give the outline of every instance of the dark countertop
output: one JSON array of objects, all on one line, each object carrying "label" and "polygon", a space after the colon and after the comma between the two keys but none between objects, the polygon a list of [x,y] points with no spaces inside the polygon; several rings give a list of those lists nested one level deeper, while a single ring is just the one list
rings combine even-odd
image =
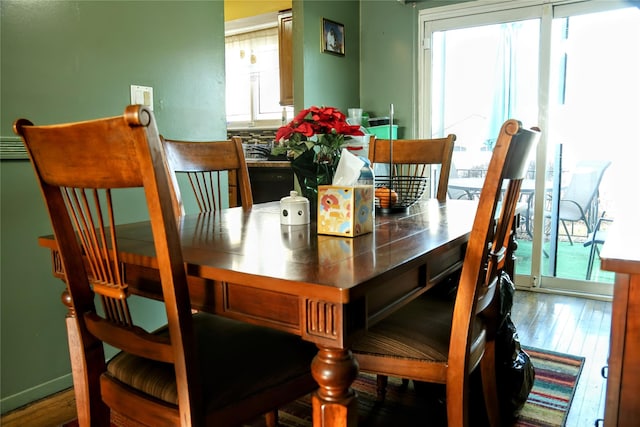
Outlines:
[{"label": "dark countertop", "polygon": [[291,163],[287,160],[282,160],[274,161],[263,159],[246,159],[247,165],[250,168],[257,168],[255,167],[264,168],[291,168]]}]

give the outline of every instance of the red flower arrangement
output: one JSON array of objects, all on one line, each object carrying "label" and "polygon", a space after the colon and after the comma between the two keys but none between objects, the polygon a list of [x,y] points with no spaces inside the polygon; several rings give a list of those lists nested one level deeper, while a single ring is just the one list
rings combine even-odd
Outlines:
[{"label": "red flower arrangement", "polygon": [[314,151],[314,162],[319,163],[332,163],[339,154],[346,137],[363,135],[359,125],[349,125],[346,121],[346,117],[341,111],[334,107],[321,107],[313,106],[307,109],[300,111],[292,121],[286,125],[279,128],[276,134],[276,145],[273,150],[274,155],[287,153],[287,155],[295,159],[306,151]]},{"label": "red flower arrangement", "polygon": [[318,185],[331,184],[340,158],[341,148],[347,137],[363,135],[359,125],[349,125],[344,114],[334,107],[321,107],[313,106],[299,112],[291,122],[279,128],[276,134],[276,144],[272,150],[273,154],[278,155],[285,154],[292,158],[291,166],[297,178],[302,194],[310,201],[310,211],[314,217],[317,211]]}]

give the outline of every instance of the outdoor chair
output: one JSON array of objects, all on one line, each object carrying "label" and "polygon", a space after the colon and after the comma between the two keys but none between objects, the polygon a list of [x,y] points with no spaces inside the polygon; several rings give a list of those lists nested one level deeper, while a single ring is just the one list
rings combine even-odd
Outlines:
[{"label": "outdoor chair", "polygon": [[603,223],[609,223],[613,222],[613,219],[605,218],[603,213],[603,216],[599,218],[592,232],[588,236],[583,245],[585,247],[590,247],[590,251],[588,260],[585,280],[591,280],[593,267],[596,255],[599,255],[599,247],[605,243],[607,231],[601,227]]},{"label": "outdoor chair", "polygon": [[[522,180],[525,175],[528,155],[539,139],[540,131],[523,129],[517,120],[508,120],[503,124],[494,149],[480,197],[454,299],[433,297],[428,292],[410,302],[388,317],[369,327],[364,336],[353,344],[352,349],[362,371],[378,374],[379,390],[383,394],[388,375],[423,382],[445,384],[448,426],[465,427],[469,425],[469,389],[471,372],[479,366],[482,380],[483,394],[474,397],[484,399],[490,425],[494,427],[501,425],[496,380],[495,339],[500,300],[499,279],[506,266],[511,233]],[[508,185],[503,192],[503,180],[508,180]]]},{"label": "outdoor chair", "polygon": [[[610,166],[611,161],[605,160],[584,160],[578,162],[567,186],[563,189],[560,200],[559,205],[558,217],[569,240],[570,244],[573,244],[572,235],[567,226],[567,222],[571,223],[573,232],[573,225],[577,222],[581,222],[585,224],[587,233],[592,233],[596,220],[599,215],[598,211],[599,207],[599,187],[606,169]],[[550,218],[552,214],[547,210],[545,217]]]},{"label": "outdoor chair", "polygon": [[[405,194],[399,194],[399,201],[415,196],[416,187],[415,182],[424,178],[429,178],[431,165],[440,165],[440,171],[437,178],[436,197],[440,202],[446,201],[448,181],[450,173],[452,155],[456,138],[455,134],[450,134],[446,137],[429,139],[400,139],[392,141],[394,151],[390,151],[390,141],[386,139],[371,138],[369,146],[369,160],[374,164],[388,165],[392,162],[393,170],[386,169],[390,177],[403,179],[410,184],[399,186],[405,190]],[[376,174],[376,183],[380,178]],[[436,179],[432,175],[431,179]]]},{"label": "outdoor chair", "polygon": [[[121,116],[88,121],[47,126],[35,126],[25,118],[14,122],[14,131],[22,137],[44,197],[58,247],[60,264],[67,287],[63,300],[70,307],[66,322],[79,426],[110,427],[110,411],[123,417],[148,426],[224,426],[239,425],[269,412],[268,425],[276,426],[273,409],[313,391],[317,386],[310,372],[311,361],[317,351],[316,347],[293,335],[205,313],[192,313],[187,278],[165,154],[152,111],[143,106],[131,104]],[[146,201],[150,222],[149,233],[155,244],[155,262],[161,284],[161,301],[166,324],[153,332],[138,321],[150,317],[150,304],[130,303],[129,298],[133,293],[127,281],[127,246],[136,243],[118,240],[117,218],[127,197],[119,197],[120,189],[140,191]],[[119,351],[112,359],[105,361],[105,343]]]},{"label": "outdoor chair", "polygon": [[251,208],[253,204],[253,199],[248,170],[244,155],[241,138],[237,137],[224,141],[180,141],[165,138],[161,136],[174,183],[176,206],[180,206],[181,213],[185,213],[182,196],[180,192],[180,177],[186,175],[200,212],[214,212],[222,209],[224,205],[223,191],[226,179],[228,207],[234,207],[241,206],[246,209]]}]

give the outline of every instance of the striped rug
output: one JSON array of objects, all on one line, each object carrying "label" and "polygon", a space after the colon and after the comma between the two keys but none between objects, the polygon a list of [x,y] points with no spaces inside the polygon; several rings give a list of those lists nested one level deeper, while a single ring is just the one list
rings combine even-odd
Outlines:
[{"label": "striped rug", "polygon": [[[359,414],[359,427],[414,427],[420,425],[427,425],[435,427],[446,426],[446,412],[442,386],[419,384],[417,388],[412,381],[405,385],[399,379],[389,378],[386,400],[382,404],[376,401],[376,390],[375,375],[361,374],[353,385],[358,394]],[[524,348],[530,356],[535,369],[535,380],[533,388],[513,427],[563,427],[565,423],[585,358],[530,348]],[[279,410],[280,427],[311,427],[311,405],[309,395],[285,406]],[[471,426],[476,427],[484,425],[484,409],[472,403],[470,410]],[[112,418],[112,427],[133,427],[135,423],[128,422],[118,417]],[[243,427],[265,427],[264,416]],[[78,422],[74,421],[62,427],[76,427]]]},{"label": "striped rug", "polygon": [[520,413],[516,426],[521,427],[547,427],[564,426],[566,421],[570,406],[585,359],[580,357],[531,348],[525,348],[526,352],[530,355],[535,368],[536,376],[533,389],[530,393],[526,403]]},{"label": "striped rug", "polygon": [[[414,427],[419,425],[446,426],[446,412],[442,386],[421,384],[416,388],[412,382],[404,386],[399,379],[390,378],[385,401],[381,404],[376,401],[376,390],[375,375],[361,374],[355,382],[353,387],[358,391],[359,414],[359,427]],[[536,374],[533,388],[513,427],[563,427],[565,423],[585,358],[526,347],[526,352],[530,355]],[[279,412],[281,427],[311,427],[310,399],[305,397],[284,407]],[[473,427],[483,425],[484,409],[472,404],[470,420]],[[244,427],[264,427],[264,421],[260,419]]]}]

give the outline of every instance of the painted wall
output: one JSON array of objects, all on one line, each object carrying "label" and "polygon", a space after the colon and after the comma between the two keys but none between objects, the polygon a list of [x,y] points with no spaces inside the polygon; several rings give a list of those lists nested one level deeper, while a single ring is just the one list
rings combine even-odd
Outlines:
[{"label": "painted wall", "polygon": [[[294,38],[294,58],[302,58],[302,62],[296,59],[294,65],[294,103],[296,112],[312,105],[337,107],[346,114],[349,107],[359,106],[360,84],[359,74],[360,66],[360,32],[359,1],[320,0],[308,1],[293,0]],[[321,52],[321,33],[322,17],[343,24],[345,29],[345,55],[341,56]]]},{"label": "painted wall", "polygon": [[[65,1],[46,2],[2,0],[1,5],[1,88],[0,137],[4,140],[13,138],[12,123],[16,118],[25,117],[38,124],[81,120],[121,114],[129,101],[129,84],[147,85],[154,87],[155,109],[159,130],[167,136],[188,139],[226,138],[224,110],[224,34],[222,2],[130,1],[109,2]],[[70,386],[71,380],[64,319],[65,309],[60,302],[63,283],[51,276],[51,263],[46,250],[37,246],[37,236],[51,233],[48,217],[29,162],[25,160],[3,160],[0,165],[1,199],[1,359],[1,412],[6,411]],[[129,211],[120,212],[122,221],[144,218],[144,201],[140,194],[130,192]]]},{"label": "painted wall", "polygon": [[411,4],[405,4],[395,1],[368,1],[361,4],[361,57],[360,61],[361,89],[360,95],[361,107],[373,117],[389,116],[390,103],[394,105],[394,114],[395,122],[398,126],[398,136],[409,138],[417,135],[414,129],[417,125],[416,111],[417,107],[417,39],[418,9]]}]

